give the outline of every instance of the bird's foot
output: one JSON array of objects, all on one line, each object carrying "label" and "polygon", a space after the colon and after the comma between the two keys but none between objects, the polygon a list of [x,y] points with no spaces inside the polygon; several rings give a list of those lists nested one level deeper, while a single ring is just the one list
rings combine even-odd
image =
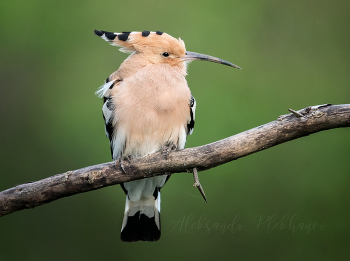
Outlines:
[{"label": "bird's foot", "polygon": [[166,143],[168,144],[164,144],[162,147],[162,152],[165,157],[166,160],[170,151],[178,149],[177,148],[177,146],[173,143]]},{"label": "bird's foot", "polygon": [[125,167],[124,162],[126,161],[130,164],[131,164],[131,160],[130,156],[125,156],[127,157],[121,157],[120,160],[120,166],[122,170],[124,173],[125,174],[127,173],[125,169]]}]

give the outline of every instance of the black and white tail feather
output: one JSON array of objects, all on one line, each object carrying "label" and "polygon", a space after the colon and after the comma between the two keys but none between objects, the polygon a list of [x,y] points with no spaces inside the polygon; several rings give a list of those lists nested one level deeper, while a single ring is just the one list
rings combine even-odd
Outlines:
[{"label": "black and white tail feather", "polygon": [[160,187],[156,187],[153,194],[147,198],[142,198],[139,200],[134,202],[129,199],[129,195],[126,196],[126,201],[124,217],[121,232],[121,237],[122,241],[128,242],[143,241],[156,241],[160,239],[161,234],[160,211]]}]

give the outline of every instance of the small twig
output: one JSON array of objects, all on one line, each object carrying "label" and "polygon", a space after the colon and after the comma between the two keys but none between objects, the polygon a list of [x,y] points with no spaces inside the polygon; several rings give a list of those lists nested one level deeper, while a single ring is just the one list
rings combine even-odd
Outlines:
[{"label": "small twig", "polygon": [[194,183],[193,187],[197,187],[205,201],[207,202],[207,200],[203,189],[199,181],[197,170],[197,168],[193,168],[193,175],[195,183]]},{"label": "small twig", "polygon": [[304,116],[300,113],[294,110],[289,108],[288,110],[295,116],[298,118],[300,118]]}]

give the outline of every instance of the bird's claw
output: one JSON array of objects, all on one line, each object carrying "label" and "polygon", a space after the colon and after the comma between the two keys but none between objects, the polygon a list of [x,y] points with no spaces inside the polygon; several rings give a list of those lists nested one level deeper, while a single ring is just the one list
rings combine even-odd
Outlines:
[{"label": "bird's claw", "polygon": [[125,174],[127,173],[125,169],[124,160],[128,161],[129,165],[131,162],[131,160],[129,156],[124,157],[120,158],[120,166],[122,170],[124,173]]},{"label": "bird's claw", "polygon": [[177,146],[175,144],[171,143],[167,144],[166,144],[162,146],[162,152],[165,157],[166,160],[170,151],[178,149],[177,148]]},{"label": "bird's claw", "polygon": [[121,158],[120,162],[120,166],[122,170],[124,173],[125,175],[126,173],[124,165],[124,160]]}]

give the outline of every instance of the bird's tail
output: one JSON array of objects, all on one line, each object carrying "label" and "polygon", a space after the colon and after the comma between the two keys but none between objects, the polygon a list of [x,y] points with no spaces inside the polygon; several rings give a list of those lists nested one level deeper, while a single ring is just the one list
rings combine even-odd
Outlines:
[{"label": "bird's tail", "polygon": [[125,212],[122,226],[121,235],[121,240],[125,242],[146,241],[155,241],[159,240],[161,235],[160,214],[160,193],[158,190],[156,197],[151,196],[150,198],[142,198],[138,201],[132,202],[126,195],[126,201]]}]

